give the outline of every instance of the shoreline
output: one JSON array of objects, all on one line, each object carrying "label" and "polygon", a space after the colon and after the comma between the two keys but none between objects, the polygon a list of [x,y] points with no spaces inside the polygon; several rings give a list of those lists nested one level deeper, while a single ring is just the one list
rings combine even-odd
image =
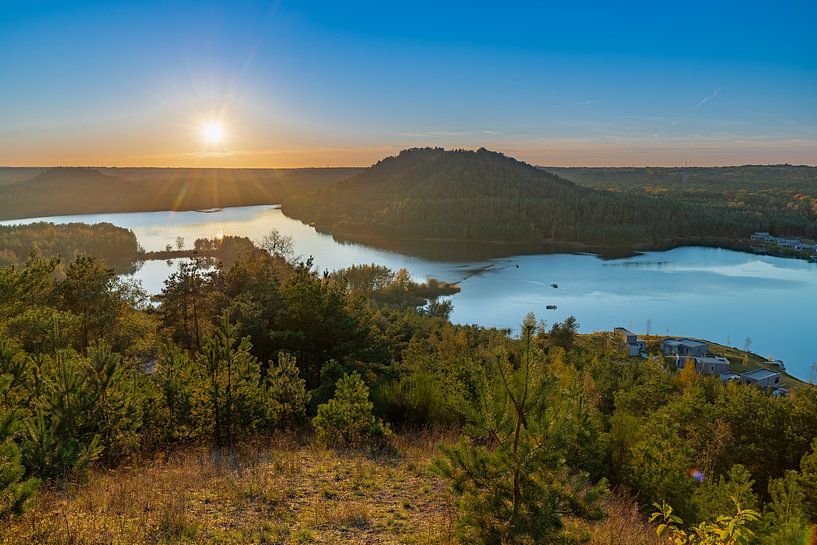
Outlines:
[{"label": "shoreline", "polygon": [[[769,251],[774,249],[753,244],[751,238],[695,237],[668,239],[660,241],[616,245],[560,240],[528,241],[463,239],[416,237],[352,231],[334,230],[326,222],[314,221],[289,213],[284,203],[253,202],[245,204],[212,208],[181,207],[176,209],[143,208],[131,210],[73,211],[38,216],[10,217],[0,214],[0,225],[22,225],[60,217],[117,214],[179,212],[197,212],[207,214],[238,208],[264,206],[280,209],[286,217],[312,227],[319,233],[331,236],[336,242],[366,245],[378,249],[411,255],[418,257],[451,261],[450,256],[458,253],[462,256],[452,260],[456,262],[472,259],[467,250],[473,251],[477,259],[492,259],[512,257],[518,255],[579,254],[590,254],[604,260],[633,257],[654,251],[666,251],[683,247],[710,247],[768,256],[815,262],[815,258],[781,251]],[[164,256],[177,253],[158,250],[144,252],[133,262],[192,257],[188,254]]]}]

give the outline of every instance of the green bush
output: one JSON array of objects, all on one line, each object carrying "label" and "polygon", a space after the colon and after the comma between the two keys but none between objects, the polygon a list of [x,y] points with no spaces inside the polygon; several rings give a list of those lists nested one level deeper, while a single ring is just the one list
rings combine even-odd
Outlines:
[{"label": "green bush", "polygon": [[674,545],[748,545],[755,542],[756,534],[750,527],[760,519],[760,513],[754,510],[743,508],[737,498],[733,498],[735,510],[735,515],[720,515],[713,523],[703,522],[694,528],[684,529],[682,519],[673,513],[672,507],[665,502],[661,504],[656,503],[652,504],[657,510],[650,516],[650,522],[657,523],[656,534],[667,543]]},{"label": "green bush", "polygon": [[368,388],[356,372],[343,377],[338,381],[334,398],[318,407],[317,414],[312,421],[318,442],[325,446],[340,447],[358,447],[365,444],[382,445],[391,432],[387,425],[371,413],[373,405],[370,401]]}]

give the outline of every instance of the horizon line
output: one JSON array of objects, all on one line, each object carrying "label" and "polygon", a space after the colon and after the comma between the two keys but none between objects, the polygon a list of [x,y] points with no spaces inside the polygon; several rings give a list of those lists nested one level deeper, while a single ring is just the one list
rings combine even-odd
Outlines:
[{"label": "horizon line", "polygon": [[[44,165],[0,165],[0,169],[149,169],[204,170],[279,170],[336,169],[365,169],[373,166],[377,163],[365,165],[281,166],[277,167],[273,166],[266,167],[260,166],[203,166],[137,165],[69,165],[60,164]],[[752,163],[707,165],[699,164],[669,165],[652,164],[636,165],[584,165],[580,164],[562,165],[550,165],[533,163],[508,156],[526,164],[543,169],[552,168],[556,169],[573,168],[596,169],[656,168],[729,168],[752,167],[798,167],[817,168],[817,163]]]}]

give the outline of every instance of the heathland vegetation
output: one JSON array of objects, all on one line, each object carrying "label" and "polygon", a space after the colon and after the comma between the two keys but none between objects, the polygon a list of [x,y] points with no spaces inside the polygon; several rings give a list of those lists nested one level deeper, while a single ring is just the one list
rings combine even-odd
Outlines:
[{"label": "heathland vegetation", "polygon": [[453,287],[414,282],[407,274],[369,265],[323,275],[292,255],[286,240],[272,235],[264,248],[248,248],[229,266],[204,267],[191,260],[169,278],[155,305],[98,259],[80,256],[60,269],[59,259],[31,256],[24,264],[0,267],[0,543],[467,543],[502,544],[555,543],[630,544],[703,543],[783,545],[813,540],[817,506],[817,389],[803,384],[781,399],[756,388],[697,375],[691,367],[679,373],[658,355],[645,360],[622,359],[614,337],[577,335],[575,319],[546,326],[529,315],[518,333],[449,323],[450,304],[435,297]]}]

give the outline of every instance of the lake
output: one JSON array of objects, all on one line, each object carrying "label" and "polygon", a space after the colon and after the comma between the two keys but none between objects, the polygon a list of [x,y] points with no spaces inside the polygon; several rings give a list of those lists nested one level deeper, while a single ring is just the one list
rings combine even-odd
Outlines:
[{"label": "lake", "polygon": [[[817,362],[817,344],[811,342],[817,331],[817,264],[798,260],[756,255],[714,248],[686,247],[663,252],[651,252],[628,258],[605,260],[590,255],[562,254],[527,255],[507,258],[454,261],[416,257],[355,244],[342,243],[298,221],[286,217],[280,209],[269,206],[227,208],[216,212],[152,212],[50,217],[2,222],[8,224],[38,221],[108,223],[132,229],[145,250],[161,250],[181,236],[189,248],[196,238],[238,234],[259,241],[271,228],[293,237],[296,252],[305,257],[312,255],[319,270],[333,270],[354,264],[375,263],[395,269],[406,268],[419,280],[431,278],[460,283],[462,291],[452,297],[454,308],[451,321],[516,329],[526,313],[532,312],[550,324],[574,314],[583,333],[623,326],[640,333],[662,334],[697,337],[742,348],[747,337],[751,339],[751,351],[785,361],[788,372],[807,380],[812,362]],[[149,291],[156,294],[176,264],[151,260],[133,276]],[[556,310],[546,310],[547,305],[556,305]]]}]

